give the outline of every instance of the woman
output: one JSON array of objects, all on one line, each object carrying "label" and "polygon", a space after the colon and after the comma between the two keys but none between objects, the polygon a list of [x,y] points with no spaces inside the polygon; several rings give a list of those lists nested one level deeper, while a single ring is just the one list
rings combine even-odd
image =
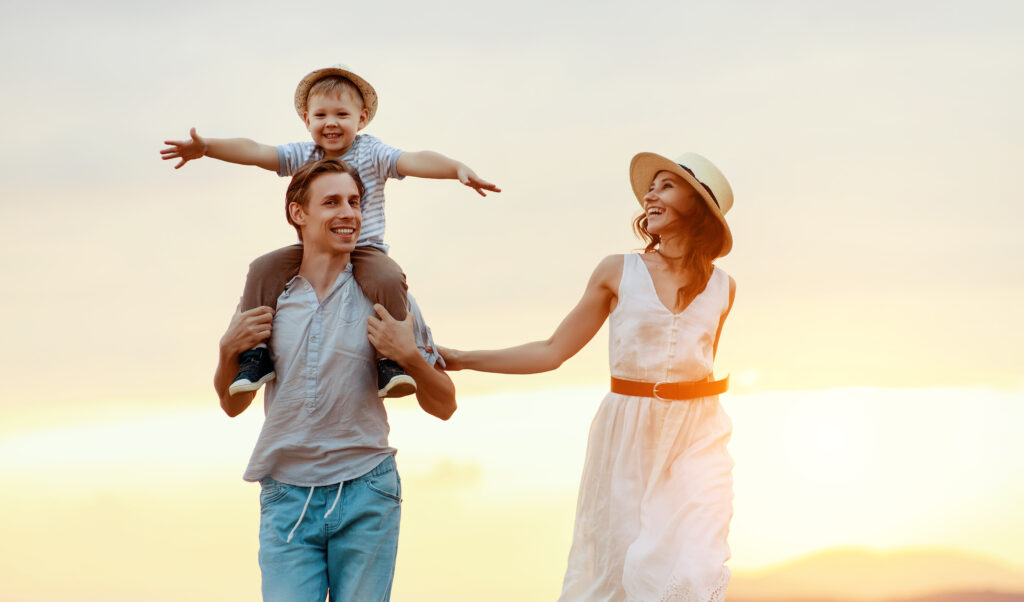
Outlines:
[{"label": "woman", "polygon": [[608,256],[597,266],[580,301],[548,339],[497,351],[465,351],[442,349],[448,368],[507,373],[533,373],[552,370],[579,351],[610,316],[611,391],[604,399],[592,423],[579,495],[573,542],[560,601],[723,601],[729,578],[727,534],[732,511],[732,460],[726,448],[732,427],[716,396],[727,388],[727,380],[712,380],[713,361],[722,327],[732,305],[736,283],[711,261],[730,252],[733,237],[724,216],[732,204],[732,190],[721,172],[703,156],[687,153],[672,161],[650,152],[634,156],[630,168],[631,185],[644,211],[632,225],[647,244],[644,253]]}]

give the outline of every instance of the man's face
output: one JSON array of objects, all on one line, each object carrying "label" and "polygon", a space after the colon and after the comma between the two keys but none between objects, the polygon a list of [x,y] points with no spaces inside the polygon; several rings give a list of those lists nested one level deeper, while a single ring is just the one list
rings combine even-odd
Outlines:
[{"label": "man's face", "polygon": [[305,248],[311,251],[335,254],[347,254],[352,252],[358,239],[361,226],[360,196],[356,183],[349,174],[334,172],[320,175],[311,183],[307,192],[309,198],[305,208],[294,202],[289,207],[293,221],[300,227]]},{"label": "man's face", "polygon": [[323,149],[327,157],[337,158],[349,150],[354,141],[356,135],[367,123],[369,112],[363,106],[362,99],[348,89],[339,94],[330,93],[313,95],[309,98],[304,120],[314,142]]}]

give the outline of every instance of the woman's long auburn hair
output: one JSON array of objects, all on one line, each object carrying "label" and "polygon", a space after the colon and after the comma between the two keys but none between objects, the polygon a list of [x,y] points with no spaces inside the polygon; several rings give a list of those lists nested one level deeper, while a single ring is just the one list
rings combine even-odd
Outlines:
[{"label": "woman's long auburn hair", "polygon": [[[712,212],[700,194],[693,191],[697,198],[696,207],[687,217],[684,227],[684,234],[689,240],[688,251],[678,260],[692,276],[687,284],[677,290],[676,307],[685,308],[692,300],[704,290],[713,271],[713,262],[720,254],[724,244],[724,229],[720,221]],[[634,232],[645,244],[644,253],[655,252],[660,247],[661,237],[648,231],[646,211],[635,218],[632,225]]]}]

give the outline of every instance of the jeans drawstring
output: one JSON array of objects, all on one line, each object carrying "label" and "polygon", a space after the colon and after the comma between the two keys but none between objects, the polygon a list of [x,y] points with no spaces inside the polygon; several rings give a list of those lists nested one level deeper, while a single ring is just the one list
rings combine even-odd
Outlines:
[{"label": "jeans drawstring", "polygon": [[338,483],[338,489],[337,494],[333,503],[331,507],[324,516],[325,519],[332,513],[339,501],[342,489],[343,483]]},{"label": "jeans drawstring", "polygon": [[[287,538],[286,543],[290,543],[297,529],[304,517],[314,491],[315,487],[310,487],[310,491],[307,497],[306,501],[300,514],[299,518],[291,530]],[[334,511],[340,499],[343,483],[339,483],[337,494],[331,507],[324,516],[324,520]]]},{"label": "jeans drawstring", "polygon": [[295,532],[304,517],[314,491],[315,487],[310,487],[310,491],[299,518],[293,527],[287,538],[286,543],[290,543]]}]

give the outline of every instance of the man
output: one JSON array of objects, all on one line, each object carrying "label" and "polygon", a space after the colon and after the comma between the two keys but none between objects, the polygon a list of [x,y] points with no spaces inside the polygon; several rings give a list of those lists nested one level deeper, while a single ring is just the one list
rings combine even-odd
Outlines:
[{"label": "man", "polygon": [[323,600],[330,590],[332,600],[353,601],[389,600],[394,571],[399,528],[401,491],[392,448],[387,445],[388,419],[375,385],[374,348],[398,362],[418,383],[416,395],[422,409],[446,421],[456,409],[453,383],[437,365],[430,336],[411,297],[410,316],[403,321],[394,320],[381,305],[372,306],[353,279],[350,257],[361,227],[360,201],[363,190],[357,171],[337,159],[324,159],[308,164],[295,173],[286,193],[287,215],[304,245],[300,271],[279,297],[276,314],[266,306],[235,315],[220,343],[220,356],[214,382],[223,410],[230,416],[240,415],[251,403],[255,392],[230,395],[229,388],[238,368],[238,353],[270,338],[279,377],[265,391],[265,421],[243,478],[261,483],[260,563],[264,601]]}]

